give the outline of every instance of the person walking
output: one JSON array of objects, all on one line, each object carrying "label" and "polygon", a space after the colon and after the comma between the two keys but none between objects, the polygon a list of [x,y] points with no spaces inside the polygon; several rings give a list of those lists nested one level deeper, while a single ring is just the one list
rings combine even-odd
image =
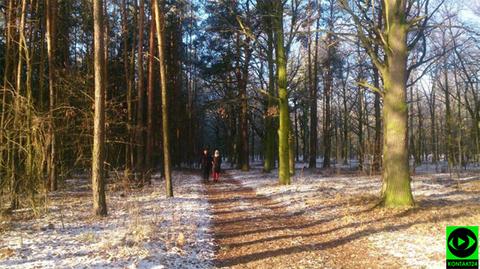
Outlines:
[{"label": "person walking", "polygon": [[206,182],[208,182],[210,173],[211,173],[212,167],[212,158],[209,153],[208,150],[209,149],[204,149],[201,160],[201,167],[203,176],[203,180]]},{"label": "person walking", "polygon": [[219,150],[215,150],[214,155],[212,162],[213,170],[213,180],[214,182],[218,182],[220,174],[221,168],[221,158]]}]

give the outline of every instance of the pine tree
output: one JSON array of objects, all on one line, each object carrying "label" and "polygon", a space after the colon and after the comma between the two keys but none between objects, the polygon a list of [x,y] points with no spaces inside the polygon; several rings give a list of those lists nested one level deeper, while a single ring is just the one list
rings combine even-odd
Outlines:
[{"label": "pine tree", "polygon": [[163,37],[164,31],[164,16],[158,3],[158,0],[153,0],[152,2],[155,18],[155,22],[156,28],[159,60],[160,70],[161,89],[162,109],[163,147],[164,169],[166,185],[166,197],[173,197],[173,190],[171,174],[170,144],[169,137],[168,99],[167,83],[164,51],[164,41]]},{"label": "pine tree", "polygon": [[49,147],[48,170],[48,186],[51,191],[55,191],[57,189],[56,168],[56,145],[55,126],[53,113],[55,104],[55,72],[56,68],[55,61],[55,51],[56,29],[55,25],[56,21],[55,19],[57,0],[46,0],[46,27],[47,49],[48,66],[49,96],[49,140],[50,144]]},{"label": "pine tree", "polygon": [[105,84],[106,86],[104,67],[105,69],[104,44],[103,9],[103,0],[94,0],[93,4],[94,26],[94,68],[95,98],[94,127],[92,161],[92,179],[93,201],[93,210],[95,215],[100,216],[107,216],[107,210],[105,194],[104,161],[105,135]]}]

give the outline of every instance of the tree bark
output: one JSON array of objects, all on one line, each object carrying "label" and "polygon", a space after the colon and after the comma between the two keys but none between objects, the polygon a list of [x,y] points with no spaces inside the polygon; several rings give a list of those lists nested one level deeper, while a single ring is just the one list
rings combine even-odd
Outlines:
[{"label": "tree bark", "polygon": [[326,59],[324,63],[324,124],[323,128],[324,134],[324,138],[323,142],[324,148],[324,153],[323,168],[329,168],[331,163],[330,158],[331,158],[332,142],[332,120],[331,101],[333,82],[333,61],[335,46],[335,42],[333,33],[334,31],[334,2],[329,2],[329,15],[327,23],[329,31],[326,35],[325,39],[326,51]]},{"label": "tree bark", "polygon": [[94,49],[95,101],[94,124],[94,136],[92,158],[92,180],[93,202],[93,210],[95,215],[100,216],[107,216],[107,209],[105,195],[104,169],[105,125],[105,87],[106,83],[104,80],[105,70],[104,43],[103,10],[103,0],[94,0],[93,4],[94,28]]},{"label": "tree bark", "polygon": [[154,78],[154,65],[155,43],[154,39],[156,30],[155,31],[155,27],[154,14],[152,14],[150,25],[149,48],[148,76],[147,89],[148,100],[147,111],[147,138],[146,161],[146,167],[147,171],[146,178],[147,183],[150,183],[150,179],[151,171],[154,169],[153,164],[154,133],[154,107],[155,103]]},{"label": "tree bark", "polygon": [[274,4],[275,8],[275,13],[273,17],[274,23],[274,29],[276,40],[276,53],[277,71],[278,91],[279,121],[280,122],[278,131],[279,141],[279,183],[283,185],[289,185],[291,182],[290,178],[289,159],[289,136],[290,124],[288,103],[287,80],[287,73],[286,56],[284,44],[283,21],[283,4],[281,0],[275,0]]},{"label": "tree bark", "polygon": [[49,114],[48,112],[49,120],[49,126],[48,130],[49,134],[49,144],[48,173],[48,187],[51,192],[57,190],[56,167],[56,148],[55,125],[54,118],[55,94],[55,69],[56,71],[55,55],[56,25],[55,15],[56,13],[56,0],[46,0],[46,28],[47,50],[48,65],[49,67],[48,71],[49,89]]},{"label": "tree bark", "polygon": [[[247,171],[250,169],[249,158],[249,148],[248,115],[248,103],[247,94],[248,74],[251,55],[251,48],[249,48],[250,42],[250,38],[246,37],[245,44],[241,47],[244,47],[245,58],[241,72],[239,69],[238,72],[237,79],[239,84],[240,110],[240,117],[239,121],[240,129],[240,138],[239,161],[240,169],[243,171]],[[240,58],[237,63],[240,64]],[[240,53],[240,45],[239,47],[239,55]],[[236,68],[240,69],[240,66]]]},{"label": "tree bark", "polygon": [[[318,70],[318,49],[320,18],[319,14],[316,21],[315,34],[314,52],[313,63],[313,72],[310,76],[310,121],[310,144],[309,142],[310,149],[309,168],[314,169],[316,168],[317,157],[318,137],[318,131],[317,124],[318,120],[317,113],[317,102]],[[310,35],[309,38],[309,58],[311,57],[310,54]],[[311,69],[311,61],[309,64],[309,69]],[[318,1],[316,1],[316,6],[318,6]]]},{"label": "tree bark", "polygon": [[273,115],[276,102],[274,98],[275,92],[275,70],[274,55],[274,43],[273,22],[271,16],[266,16],[267,32],[267,51],[268,73],[269,78],[268,87],[267,106],[265,120],[265,140],[264,144],[265,149],[264,164],[263,171],[267,173],[271,172],[275,165],[275,154],[274,150],[275,144],[275,120]]},{"label": "tree bark", "polygon": [[[456,165],[455,160],[455,155],[454,144],[452,132],[453,132],[453,119],[451,110],[450,99],[450,92],[449,83],[448,68],[446,56],[444,56],[443,70],[444,80],[443,88],[445,96],[445,106],[446,134],[447,141],[446,145],[447,151],[447,158],[449,167]],[[443,39],[444,53],[446,50],[445,37],[444,35]]]},{"label": "tree bark", "polygon": [[165,174],[166,186],[166,197],[173,197],[173,189],[171,177],[171,164],[170,155],[169,132],[168,104],[168,96],[166,74],[164,56],[164,41],[163,37],[164,29],[163,17],[163,13],[160,8],[157,0],[153,0],[152,3],[155,16],[155,23],[157,31],[157,40],[158,50],[160,69],[161,91],[162,103],[162,117],[163,139],[164,170]]},{"label": "tree bark", "polygon": [[[7,89],[10,89],[10,84],[12,80],[12,74],[11,74],[13,63],[13,36],[12,29],[14,26],[14,0],[9,0],[7,9],[6,22],[6,33],[5,56],[5,60],[3,82],[2,101],[0,123],[0,145],[5,145],[6,141],[4,141],[6,135],[5,125],[7,101]],[[9,164],[6,161],[8,157],[8,152],[7,148],[9,143],[7,143],[7,147],[2,149],[0,152],[0,166],[6,166]]]},{"label": "tree bark", "polygon": [[[128,11],[127,4],[126,0],[122,0],[122,18],[123,52],[123,61],[124,67],[125,83],[127,95],[127,117],[126,121],[127,129],[127,137],[128,141],[125,145],[125,159],[124,182],[125,186],[129,186],[132,175],[133,162],[132,145],[133,147],[132,132],[133,111],[132,104],[132,83],[130,73],[130,65],[128,39],[128,28],[127,21]],[[133,59],[133,56],[130,57]]]},{"label": "tree bark", "polygon": [[[374,151],[373,162],[373,166],[372,168],[374,172],[380,172],[382,165],[382,129],[381,106],[381,99],[380,92],[377,91],[373,94],[375,95],[374,102],[375,126]],[[373,85],[375,88],[380,90],[380,82],[379,71],[377,67],[374,63],[372,63],[373,69]],[[375,43],[374,48],[374,52],[377,56],[379,53],[379,45]],[[383,17],[378,15],[378,22],[379,27],[382,27]],[[383,4],[379,11],[381,14]]]},{"label": "tree bark", "polygon": [[145,147],[145,139],[144,132],[145,128],[144,115],[145,90],[144,85],[144,58],[143,51],[144,31],[144,27],[145,7],[144,0],[140,0],[139,12],[138,33],[139,37],[138,42],[138,58],[137,62],[138,76],[137,97],[138,95],[137,104],[137,113],[136,136],[136,171],[140,174],[139,179],[139,183],[143,182],[144,171]]},{"label": "tree bark", "polygon": [[386,22],[388,26],[386,34],[387,38],[388,46],[386,50],[387,60],[386,64],[387,68],[383,70],[384,86],[384,106],[383,110],[384,126],[384,146],[383,150],[384,158],[384,167],[382,175],[386,184],[383,200],[385,207],[395,207],[412,206],[414,203],[410,184],[411,180],[409,172],[408,151],[407,137],[408,133],[408,112],[406,94],[406,72],[408,51],[407,48],[407,38],[408,28],[406,24],[406,1],[388,0],[384,0]]},{"label": "tree bark", "polygon": [[295,174],[295,141],[296,139],[295,134],[293,128],[293,124],[291,120],[289,120],[289,125],[290,123],[289,130],[289,141],[288,139],[289,145],[289,170],[290,176],[294,176]]},{"label": "tree bark", "polygon": [[[374,146],[373,169],[374,172],[379,172],[381,168],[382,164],[382,121],[381,116],[380,97],[380,93],[375,92],[374,104],[375,124],[375,136]],[[376,67],[373,67],[373,79],[374,87],[380,90],[380,84],[378,70]]]},{"label": "tree bark", "polygon": [[326,60],[324,64],[325,71],[324,86],[324,103],[325,107],[324,110],[325,116],[324,129],[323,127],[324,134],[324,138],[323,142],[324,146],[324,153],[323,168],[330,168],[331,146],[331,97],[333,77],[332,69],[331,65],[332,49],[330,42],[332,35],[327,33],[327,56]]},{"label": "tree bark", "polygon": [[363,121],[364,115],[364,89],[360,86],[358,89],[358,143],[358,170],[363,171],[364,169],[365,144],[364,139],[364,125]]},{"label": "tree bark", "polygon": [[[20,129],[21,98],[23,83],[23,60],[25,57],[24,49],[26,49],[25,35],[24,35],[27,13],[27,1],[23,1],[21,5],[20,17],[18,27],[18,40],[16,40],[18,47],[18,57],[15,84],[15,91],[13,94],[13,127],[16,131]],[[20,157],[19,155],[20,149],[23,145],[18,131],[12,133],[15,135],[12,137],[14,141],[13,143],[9,141],[10,146],[8,150],[9,157],[8,159],[10,167],[10,192],[11,196],[10,203],[10,208],[15,209],[19,208],[19,197],[22,178],[19,175],[19,167],[20,169],[19,161]]]}]

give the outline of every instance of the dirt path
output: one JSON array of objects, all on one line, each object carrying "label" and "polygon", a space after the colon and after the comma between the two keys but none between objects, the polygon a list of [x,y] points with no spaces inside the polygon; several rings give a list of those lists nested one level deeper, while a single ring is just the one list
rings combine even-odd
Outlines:
[{"label": "dirt path", "polygon": [[[249,187],[242,186],[241,182],[232,178],[227,171],[219,183],[207,183],[208,200],[213,205],[214,225],[213,229],[215,240],[219,247],[216,256],[216,266],[231,268],[398,268],[403,267],[401,263],[393,257],[386,259],[378,254],[369,245],[365,237],[372,229],[363,229],[358,233],[357,223],[353,222],[345,224],[344,215],[340,214],[338,219],[330,215],[323,219],[311,220],[302,210],[290,210],[284,205],[269,197],[257,195],[255,190]],[[341,205],[332,205],[325,204],[323,209],[337,206],[341,210]]]}]

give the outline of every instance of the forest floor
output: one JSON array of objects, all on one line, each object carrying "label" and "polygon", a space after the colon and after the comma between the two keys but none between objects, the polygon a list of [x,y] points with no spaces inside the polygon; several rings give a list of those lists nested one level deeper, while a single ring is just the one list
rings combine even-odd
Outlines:
[{"label": "forest floor", "polygon": [[236,171],[229,171],[220,183],[209,184],[207,188],[214,218],[213,233],[218,247],[215,262],[216,267],[235,268],[445,268],[445,225],[480,225],[480,177],[478,173],[465,173],[452,180],[449,174],[426,174],[413,177],[412,187],[417,204],[415,208],[390,210],[376,207],[381,186],[379,177],[359,175],[354,172],[341,171],[342,175],[337,175],[332,171],[298,172],[290,186],[278,186],[275,174],[265,175],[259,168],[247,173]]},{"label": "forest floor", "polygon": [[389,210],[376,207],[381,186],[379,176],[360,175],[346,168],[339,171],[329,170],[305,171],[299,169],[290,186],[278,186],[276,173],[264,174],[258,166],[248,172],[227,169],[218,183],[203,183],[197,174],[188,171],[174,172],[175,199],[165,199],[163,182],[156,175],[151,186],[125,193],[120,186],[110,183],[107,195],[109,217],[101,219],[91,217],[91,192],[87,177],[76,177],[66,182],[65,190],[54,193],[49,199],[48,214],[23,209],[0,219],[0,268],[396,268],[445,268],[445,225],[480,225],[480,173],[471,171],[452,176],[448,174],[423,173],[413,177],[412,187],[417,204],[414,208]]},{"label": "forest floor", "polygon": [[209,268],[213,267],[214,244],[212,236],[209,232],[210,226],[209,204],[204,194],[204,187],[198,176],[190,172],[174,172],[173,177],[175,184],[175,198],[165,199],[164,185],[157,175],[153,177],[152,185],[125,193],[120,185],[108,184],[107,196],[108,218],[92,218],[91,192],[89,179],[85,177],[76,177],[66,182],[64,191],[55,192],[50,198],[48,214],[33,215],[29,210],[16,212],[12,215],[0,221],[0,268]]}]

